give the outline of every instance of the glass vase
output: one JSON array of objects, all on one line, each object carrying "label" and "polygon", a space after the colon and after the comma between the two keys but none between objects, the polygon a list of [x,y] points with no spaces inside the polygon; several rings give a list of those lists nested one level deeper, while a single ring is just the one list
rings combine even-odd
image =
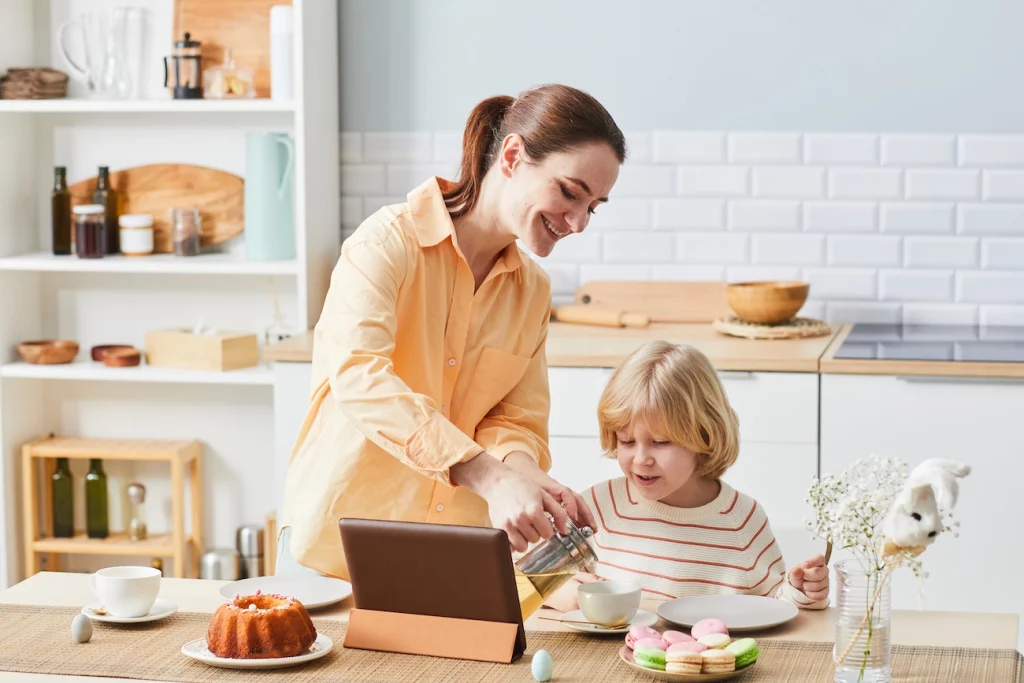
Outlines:
[{"label": "glass vase", "polygon": [[891,621],[890,576],[881,570],[868,571],[858,560],[845,560],[835,563],[836,580],[835,593],[837,615],[836,619],[835,646],[833,653],[835,665],[834,682],[839,683],[887,683],[891,682]]}]

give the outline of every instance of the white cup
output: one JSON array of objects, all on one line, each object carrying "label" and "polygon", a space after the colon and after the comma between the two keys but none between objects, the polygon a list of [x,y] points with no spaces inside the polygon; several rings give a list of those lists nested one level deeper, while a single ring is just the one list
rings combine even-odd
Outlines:
[{"label": "white cup", "polygon": [[579,606],[585,618],[592,623],[607,626],[612,626],[627,623],[635,616],[641,602],[641,588],[634,583],[615,581],[594,581],[578,585],[577,594]]},{"label": "white cup", "polygon": [[115,617],[129,618],[146,616],[155,602],[160,589],[161,573],[158,569],[140,566],[119,566],[101,569],[91,575],[89,580],[90,586],[109,614]]}]

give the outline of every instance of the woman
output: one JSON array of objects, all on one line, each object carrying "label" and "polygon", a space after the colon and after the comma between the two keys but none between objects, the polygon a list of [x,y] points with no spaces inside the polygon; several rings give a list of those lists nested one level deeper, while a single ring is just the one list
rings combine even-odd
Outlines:
[{"label": "woman", "polygon": [[312,399],[290,460],[282,518],[282,558],[321,573],[348,579],[337,520],[348,517],[486,526],[504,529],[515,551],[554,533],[547,512],[564,533],[566,515],[593,527],[594,519],[582,498],[547,475],[551,460],[546,442],[549,406],[545,345],[550,307],[550,281],[542,269],[518,250],[517,240],[538,257],[548,256],[558,241],[584,230],[595,207],[606,201],[625,156],[625,138],[607,111],[590,95],[566,86],[548,84],[515,97],[494,97],[477,104],[467,121],[458,183],[432,177],[409,194],[407,203],[382,208],[367,219],[344,244],[314,335]]}]

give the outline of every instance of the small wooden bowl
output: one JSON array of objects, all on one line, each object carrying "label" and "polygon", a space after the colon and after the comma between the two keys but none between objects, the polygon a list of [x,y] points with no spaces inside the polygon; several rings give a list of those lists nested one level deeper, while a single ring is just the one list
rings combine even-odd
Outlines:
[{"label": "small wooden bowl", "polygon": [[103,352],[102,359],[103,364],[109,367],[126,367],[139,366],[141,359],[141,355],[140,351],[132,347],[121,347]]},{"label": "small wooden bowl", "polygon": [[105,354],[112,351],[126,349],[133,349],[134,347],[130,345],[120,344],[111,344],[109,345],[99,345],[91,347],[91,357],[93,361],[102,361]]},{"label": "small wooden bowl", "polygon": [[71,340],[33,340],[19,343],[17,349],[20,356],[25,362],[35,364],[64,364],[71,363],[77,355],[79,350],[79,344]]},{"label": "small wooden bowl", "polygon": [[727,302],[738,317],[748,322],[760,324],[776,324],[792,319],[805,303],[809,293],[809,283],[796,281],[766,281],[756,282],[733,283],[727,286]]}]

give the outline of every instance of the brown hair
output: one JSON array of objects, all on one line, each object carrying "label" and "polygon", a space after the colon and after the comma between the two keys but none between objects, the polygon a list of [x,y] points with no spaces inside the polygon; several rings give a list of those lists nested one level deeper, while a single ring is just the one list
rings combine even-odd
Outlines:
[{"label": "brown hair", "polygon": [[508,134],[517,134],[522,137],[526,153],[531,160],[538,161],[553,153],[565,151],[588,142],[607,142],[621,163],[626,159],[625,137],[605,108],[589,94],[565,85],[552,84],[540,86],[522,93],[516,98],[509,96],[496,96],[484,100],[474,107],[467,121],[463,137],[463,150],[458,180],[443,195],[452,218],[457,218],[470,212],[478,199],[484,177],[498,156],[502,142]]}]

